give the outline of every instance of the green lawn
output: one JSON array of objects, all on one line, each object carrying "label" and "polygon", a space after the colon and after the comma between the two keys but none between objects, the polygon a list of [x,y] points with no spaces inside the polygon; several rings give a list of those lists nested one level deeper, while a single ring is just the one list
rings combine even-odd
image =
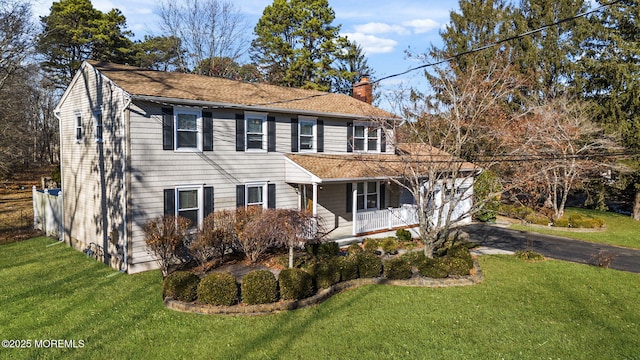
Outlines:
[{"label": "green lawn", "polygon": [[528,226],[524,225],[512,225],[511,227],[515,229],[531,232],[554,235],[571,238],[598,243],[614,245],[640,249],[640,222],[635,221],[628,216],[618,214],[610,212],[605,212],[593,210],[577,208],[569,208],[565,211],[566,217],[576,214],[600,218],[605,221],[606,226],[606,230],[602,232],[585,232],[587,233],[566,231]]},{"label": "green lawn", "polygon": [[462,359],[524,359],[528,358],[617,359],[637,358],[640,353],[640,315],[638,299],[640,292],[640,274],[636,274],[552,260],[538,263],[527,263],[510,256],[484,256],[479,259],[486,278],[482,284],[470,287],[439,289],[383,286],[368,286],[344,292],[315,307],[267,316],[247,317],[207,316],[174,312],[164,308],[160,296],[161,274],[155,271],[134,275],[120,274],[72,249],[46,238],[35,239],[0,246],[0,338],[34,340],[52,339],[84,340],[84,348],[73,349],[0,349],[0,358],[153,359],[417,359],[425,358]]}]

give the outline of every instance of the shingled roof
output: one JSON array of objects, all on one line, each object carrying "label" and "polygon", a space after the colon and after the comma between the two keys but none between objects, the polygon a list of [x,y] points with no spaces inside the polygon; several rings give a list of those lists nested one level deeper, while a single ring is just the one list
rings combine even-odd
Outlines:
[{"label": "shingled roof", "polygon": [[331,93],[257,83],[251,83],[201,75],[157,71],[110,63],[88,61],[89,64],[135,98],[164,98],[170,100],[178,99],[227,105],[231,107],[246,108],[274,109],[286,112],[299,111],[310,113],[320,113],[337,116],[344,115],[353,117],[366,118],[400,119],[397,116],[388,112],[344,94]]},{"label": "shingled roof", "polygon": [[365,153],[337,154],[287,154],[286,157],[302,168],[324,181],[337,181],[361,179],[400,177],[417,172],[427,174],[429,169],[434,169],[445,172],[455,171],[466,172],[476,172],[482,169],[478,166],[455,157],[445,152],[423,144],[410,144],[405,143],[397,145],[396,154],[369,154]]}]

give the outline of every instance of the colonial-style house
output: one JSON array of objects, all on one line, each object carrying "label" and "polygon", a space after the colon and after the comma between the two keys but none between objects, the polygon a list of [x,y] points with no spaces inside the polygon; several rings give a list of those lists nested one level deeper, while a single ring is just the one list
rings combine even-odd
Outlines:
[{"label": "colonial-style house", "polygon": [[395,174],[370,165],[397,156],[391,138],[394,134],[382,124],[401,121],[397,116],[371,105],[371,86],[366,79],[354,88],[354,96],[236,81],[190,74],[161,72],[108,63],[84,62],[55,109],[60,122],[61,166],[62,172],[64,240],[82,251],[91,245],[104,249],[104,262],[130,273],[156,268],[157,264],[146,248],[143,227],[151,219],[164,214],[185,216],[197,225],[213,210],[253,205],[268,207],[309,209],[328,225],[329,237],[337,238],[416,224],[415,210],[406,194],[387,179]]}]

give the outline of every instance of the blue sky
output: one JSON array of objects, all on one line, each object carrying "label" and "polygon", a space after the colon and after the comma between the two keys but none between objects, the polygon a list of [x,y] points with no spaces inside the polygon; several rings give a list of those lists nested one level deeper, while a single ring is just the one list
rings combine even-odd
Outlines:
[{"label": "blue sky", "polygon": [[[407,59],[404,51],[408,49],[416,53],[423,53],[433,44],[439,47],[441,43],[439,31],[449,20],[450,11],[458,9],[458,0],[393,0],[361,0],[357,1],[345,0],[329,0],[330,6],[334,9],[336,16],[335,25],[341,24],[341,34],[359,43],[365,50],[370,65],[375,71],[375,77],[379,78],[404,71],[421,64],[415,60]],[[147,35],[159,35],[158,25],[160,20],[156,13],[158,0],[92,0],[93,6],[105,13],[113,8],[119,8],[126,17],[129,29],[135,33],[135,37],[140,39]],[[233,2],[247,17],[247,30],[251,35],[254,26],[262,14],[263,9],[272,3],[272,0],[234,0]],[[385,81],[382,85],[387,91],[401,85],[414,85],[422,82],[423,76],[420,70],[407,75]],[[34,0],[34,16],[48,15],[53,0]]]}]

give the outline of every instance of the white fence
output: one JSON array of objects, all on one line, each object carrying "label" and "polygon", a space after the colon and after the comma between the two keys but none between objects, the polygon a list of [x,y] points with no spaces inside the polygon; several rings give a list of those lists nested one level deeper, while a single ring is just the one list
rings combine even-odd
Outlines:
[{"label": "white fence", "polygon": [[64,234],[62,216],[63,207],[62,202],[62,191],[59,189],[53,189],[37,190],[34,185],[32,189],[33,195],[34,228],[43,231],[46,236],[55,236],[62,240]]},{"label": "white fence", "polygon": [[415,225],[419,223],[416,205],[410,205],[406,204],[399,208],[391,208],[378,210],[358,212],[356,218],[356,228],[355,230],[357,234],[375,231]]}]

